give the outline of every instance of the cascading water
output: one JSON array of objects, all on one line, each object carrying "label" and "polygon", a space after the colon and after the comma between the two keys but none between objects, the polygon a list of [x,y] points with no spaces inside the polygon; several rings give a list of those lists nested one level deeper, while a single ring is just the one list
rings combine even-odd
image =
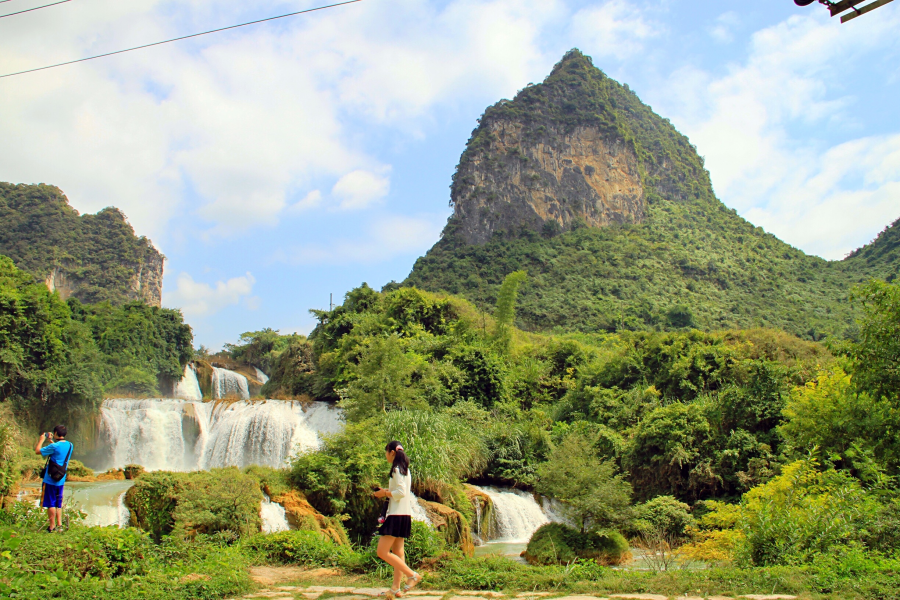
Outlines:
[{"label": "cascading water", "polygon": [[243,401],[228,403],[195,402],[171,399],[133,400],[127,399],[112,399],[104,402],[101,408],[101,430],[110,452],[107,468],[120,468],[128,464],[139,464],[150,470],[169,470],[180,471],[255,464],[276,467],[283,467],[293,452],[318,448],[321,434],[335,433],[342,428],[341,412],[326,403],[316,402],[306,406],[297,402],[270,400],[254,403]]},{"label": "cascading water", "polygon": [[264,495],[264,499],[261,504],[260,515],[262,522],[262,531],[265,533],[273,533],[281,531],[286,531],[290,529],[286,516],[286,511],[282,505],[271,501],[268,495]]},{"label": "cascading water", "polygon": [[267,383],[269,379],[269,377],[257,367],[253,367],[256,373],[258,381],[263,384]]},{"label": "cascading water", "polygon": [[434,528],[433,522],[425,509],[420,503],[418,498],[414,495],[411,501],[411,519],[417,521],[424,523],[430,527]]},{"label": "cascading water", "polygon": [[175,397],[185,400],[194,401],[202,401],[203,398],[198,379],[195,371],[191,364],[185,366],[183,378],[176,386],[175,391]]},{"label": "cascading water", "polygon": [[237,398],[243,400],[247,400],[250,396],[249,392],[248,381],[245,376],[230,370],[216,367],[212,367],[212,371],[211,386],[214,399]]},{"label": "cascading water", "polygon": [[490,497],[493,505],[493,536],[489,541],[511,544],[524,544],[528,542],[535,531],[542,525],[551,520],[536,501],[532,494],[518,490],[512,489],[502,490],[491,485],[477,488]]},{"label": "cascading water", "polygon": [[[318,403],[305,412],[300,403],[272,400],[267,400],[260,403],[241,402],[217,406],[213,413],[200,465],[201,470],[226,466],[243,466],[255,464],[277,467],[284,466],[293,449],[305,450],[319,447],[319,430],[310,425],[318,421],[334,422],[337,413],[325,403]],[[322,419],[323,414],[331,419]]]}]

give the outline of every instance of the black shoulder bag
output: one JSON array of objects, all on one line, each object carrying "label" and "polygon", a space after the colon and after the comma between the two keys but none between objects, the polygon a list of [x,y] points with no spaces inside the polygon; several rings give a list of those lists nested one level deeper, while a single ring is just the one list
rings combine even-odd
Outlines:
[{"label": "black shoulder bag", "polygon": [[46,472],[49,473],[51,479],[58,481],[62,479],[66,474],[67,470],[67,466],[73,450],[73,446],[70,442],[70,449],[65,462],[62,467],[49,457],[45,466],[40,473],[42,480]]}]

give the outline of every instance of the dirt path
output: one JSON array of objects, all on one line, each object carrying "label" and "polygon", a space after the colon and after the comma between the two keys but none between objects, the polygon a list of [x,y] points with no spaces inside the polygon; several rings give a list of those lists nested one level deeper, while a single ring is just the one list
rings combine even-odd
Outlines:
[{"label": "dirt path", "polygon": [[[323,600],[372,600],[388,589],[384,588],[319,585],[290,585],[291,582],[330,578],[339,575],[339,571],[332,569],[318,569],[312,570],[289,566],[268,566],[251,568],[251,578],[263,588],[240,599],[318,600],[321,596]],[[797,596],[781,595],[707,596],[703,597],[655,595],[657,594],[568,595],[545,592],[530,592],[506,594],[491,590],[471,591],[431,590],[414,590],[404,596],[412,600],[621,600],[796,600]]]}]

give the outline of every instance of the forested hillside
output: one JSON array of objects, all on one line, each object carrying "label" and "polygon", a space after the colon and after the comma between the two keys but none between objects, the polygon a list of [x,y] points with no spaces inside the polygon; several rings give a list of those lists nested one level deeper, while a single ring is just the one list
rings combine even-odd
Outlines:
[{"label": "forested hillside", "polygon": [[[299,356],[306,356],[290,383],[292,394],[340,398],[348,426],[321,451],[296,457],[291,477],[318,510],[331,517],[346,514],[351,539],[366,535],[377,506],[368,495],[384,439],[402,439],[416,467],[413,486],[417,496],[452,507],[468,525],[475,519],[463,482],[515,485],[560,499],[572,518],[585,519],[594,531],[620,530],[632,537],[656,526],[675,527],[673,536],[687,536],[687,523],[695,523],[691,551],[712,561],[725,556],[747,565],[805,564],[845,543],[870,552],[892,552],[898,542],[892,530],[898,516],[894,478],[900,471],[900,447],[893,432],[900,421],[897,404],[898,285],[874,281],[854,289],[851,299],[861,316],[857,341],[833,349],[772,329],[701,331],[535,334],[513,328],[517,292],[526,277],[514,272],[497,291],[496,320],[462,299],[403,287],[379,293],[364,285],[348,293],[343,304],[330,311],[315,311],[320,322],[307,341],[294,339],[273,357],[283,372]],[[832,516],[823,520],[821,506]]]},{"label": "forested hillside", "polygon": [[80,215],[71,207],[62,191],[51,185],[18,185],[0,182],[0,254],[9,256],[18,267],[45,281],[50,288],[59,291],[63,299],[73,297],[87,303],[107,301],[117,305],[136,300],[160,307],[164,258],[145,237],[138,237],[122,212],[115,208],[106,208],[94,215]]},{"label": "forested hillside", "polygon": [[631,90],[604,75],[576,49],[567,54],[543,83],[525,88],[512,101],[502,100],[485,111],[461,158],[450,192],[454,212],[439,242],[416,263],[405,284],[462,295],[488,311],[505,274],[525,269],[530,276],[520,298],[518,325],[530,330],[607,331],[774,327],[808,339],[855,335],[854,315],[847,300],[850,287],[873,276],[889,280],[897,276],[900,259],[897,224],[843,262],[830,262],[805,254],[746,221],[716,199],[701,158],[683,135],[639,100]]}]

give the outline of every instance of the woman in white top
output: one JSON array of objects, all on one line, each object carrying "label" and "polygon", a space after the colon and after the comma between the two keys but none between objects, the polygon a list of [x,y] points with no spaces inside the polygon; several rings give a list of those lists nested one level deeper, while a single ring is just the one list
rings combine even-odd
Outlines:
[{"label": "woman in white top", "polygon": [[[411,529],[411,475],[409,469],[409,460],[399,442],[392,441],[385,447],[385,456],[387,461],[392,464],[390,476],[389,489],[378,489],[373,496],[380,498],[390,498],[385,520],[379,530],[380,537],[377,548],[377,556],[394,568],[393,587],[382,595],[389,597],[398,597],[419,583],[421,576],[406,565],[404,558],[404,541],[409,537]],[[401,581],[405,576],[405,584],[401,587]]]}]

